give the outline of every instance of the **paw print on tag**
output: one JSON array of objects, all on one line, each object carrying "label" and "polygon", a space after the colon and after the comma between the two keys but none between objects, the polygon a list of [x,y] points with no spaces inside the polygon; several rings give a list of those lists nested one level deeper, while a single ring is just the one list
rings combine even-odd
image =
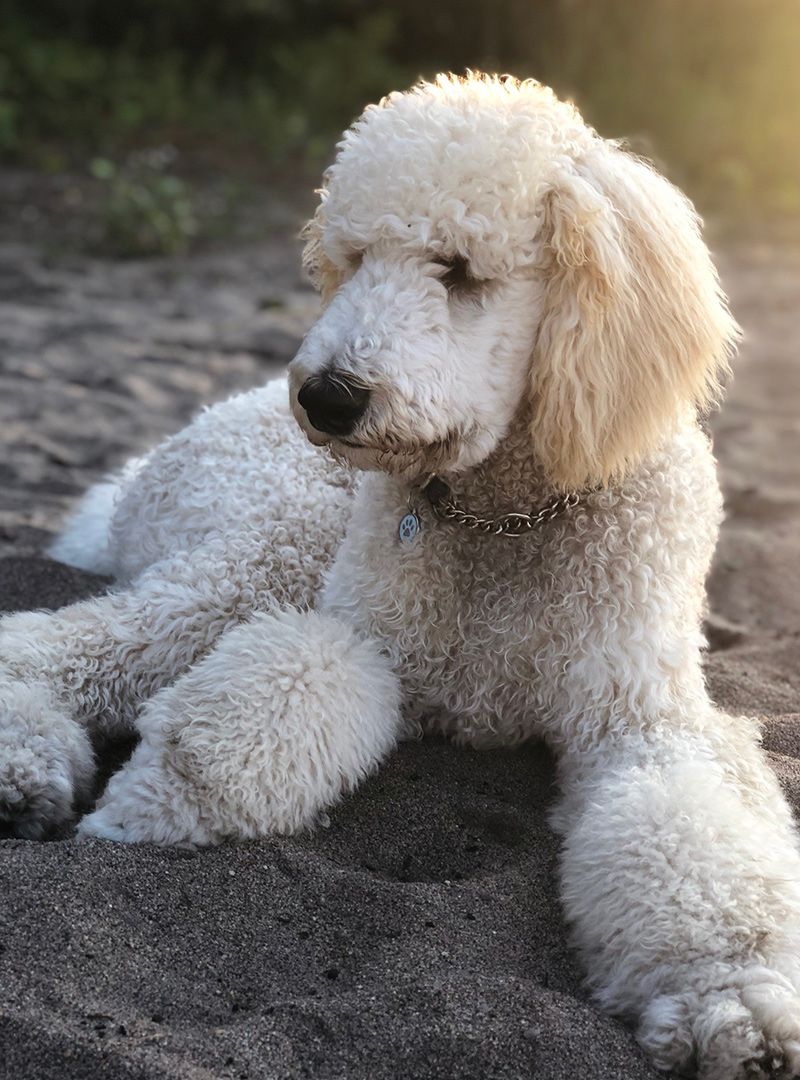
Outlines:
[{"label": "paw print on tag", "polygon": [[402,519],[399,526],[399,535],[401,542],[408,543],[412,542],[416,536],[420,526],[419,520],[415,513],[408,513]]}]

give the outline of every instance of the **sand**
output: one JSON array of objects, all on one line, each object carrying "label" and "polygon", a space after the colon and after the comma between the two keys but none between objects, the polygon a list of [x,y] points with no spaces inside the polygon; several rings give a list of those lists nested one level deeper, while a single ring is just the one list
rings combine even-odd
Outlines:
[{"label": "sand", "polygon": [[[0,1076],[25,1080],[114,1078],[313,1078],[317,1080],[522,1080],[656,1080],[628,1029],[587,1003],[556,897],[557,846],[545,819],[553,794],[553,763],[542,747],[480,754],[426,741],[402,746],[380,773],[330,814],[330,826],[313,834],[190,853],[100,842],[0,840]],[[0,608],[53,607],[103,588],[105,581],[49,562],[40,552],[76,493],[103,471],[183,423],[200,403],[260,382],[289,358],[315,307],[290,244],[279,238],[258,248],[182,261],[118,264],[78,259],[47,264],[37,249],[15,242],[0,249],[0,585]],[[800,250],[751,244],[727,247],[719,266],[747,335],[724,412],[712,421],[728,513],[710,587],[708,682],[719,704],[764,717],[765,745],[797,811],[800,803]]]}]

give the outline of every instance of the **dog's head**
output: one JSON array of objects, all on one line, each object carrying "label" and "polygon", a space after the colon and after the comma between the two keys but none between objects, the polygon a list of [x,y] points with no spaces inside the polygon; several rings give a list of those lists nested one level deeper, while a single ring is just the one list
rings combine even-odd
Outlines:
[{"label": "dog's head", "polygon": [[314,219],[307,228],[305,257],[327,305],[290,368],[292,407],[311,442],[327,445],[357,466],[414,475],[469,467],[485,459],[506,432],[525,395],[530,396],[532,444],[541,466],[554,486],[573,489],[612,481],[651,452],[688,407],[706,407],[716,396],[736,332],[690,203],[652,168],[589,130],[574,109],[537,83],[479,77],[443,77],[370,107],[345,135]]}]

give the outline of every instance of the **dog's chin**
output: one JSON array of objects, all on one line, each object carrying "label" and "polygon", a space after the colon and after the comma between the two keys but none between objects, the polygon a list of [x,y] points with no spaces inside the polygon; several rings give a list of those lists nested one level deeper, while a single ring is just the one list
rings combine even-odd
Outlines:
[{"label": "dog's chin", "polygon": [[430,459],[422,447],[409,448],[368,446],[357,444],[345,440],[331,439],[327,445],[329,450],[336,459],[360,471],[381,472],[391,475],[412,479],[429,472],[438,471],[429,464]]}]

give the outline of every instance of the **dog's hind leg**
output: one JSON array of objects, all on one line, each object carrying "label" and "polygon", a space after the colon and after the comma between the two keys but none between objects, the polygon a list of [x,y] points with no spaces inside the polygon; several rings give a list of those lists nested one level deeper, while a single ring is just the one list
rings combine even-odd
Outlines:
[{"label": "dog's hind leg", "polygon": [[269,833],[289,833],[310,825],[348,789],[353,787],[391,751],[400,731],[400,685],[375,641],[359,639],[343,622],[320,613],[286,610],[260,614],[226,634],[209,656],[145,704],[140,720],[143,739],[129,763],[112,778],[97,810],[80,823],[79,835],[164,844],[213,844],[227,837],[253,837]]},{"label": "dog's hind leg", "polygon": [[93,485],[84,495],[66,522],[60,535],[48,549],[47,554],[53,559],[90,572],[114,577],[118,576],[118,562],[112,527],[112,522],[118,506],[124,494],[148,458],[141,457],[129,461],[120,471]]}]

